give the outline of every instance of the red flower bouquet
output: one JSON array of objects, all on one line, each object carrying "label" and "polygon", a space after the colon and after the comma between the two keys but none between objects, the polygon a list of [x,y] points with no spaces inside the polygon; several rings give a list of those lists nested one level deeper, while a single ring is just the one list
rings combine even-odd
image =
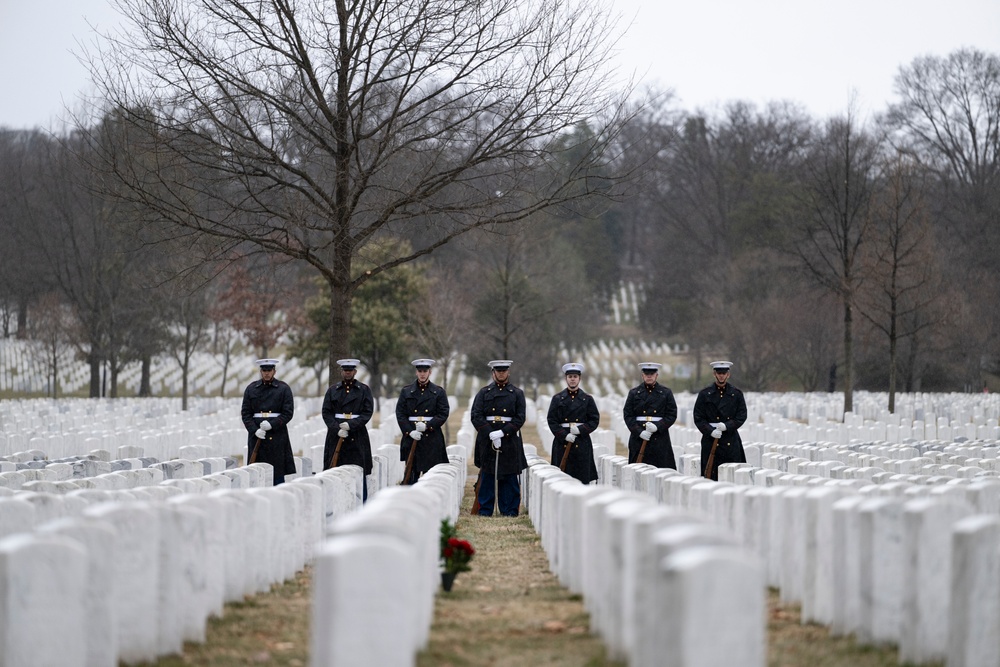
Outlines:
[{"label": "red flower bouquet", "polygon": [[440,557],[443,571],[454,574],[470,570],[470,562],[475,554],[475,550],[469,542],[458,538],[454,527],[448,519],[444,519],[441,523]]}]

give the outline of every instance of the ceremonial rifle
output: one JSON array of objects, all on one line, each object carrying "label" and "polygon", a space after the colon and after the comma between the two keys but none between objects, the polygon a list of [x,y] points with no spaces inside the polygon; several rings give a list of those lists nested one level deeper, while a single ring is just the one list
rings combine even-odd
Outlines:
[{"label": "ceremonial rifle", "polygon": [[473,515],[478,515],[480,507],[480,504],[478,498],[481,483],[482,479],[482,470],[481,468],[476,482],[474,486],[474,498],[470,513]]},{"label": "ceremonial rifle", "polygon": [[566,467],[568,460],[570,450],[576,443],[564,442],[564,451],[559,467],[561,471],[565,472]]},{"label": "ceremonial rifle", "polygon": [[262,439],[257,437],[254,448],[249,459],[248,464],[252,464],[256,462],[258,452]]},{"label": "ceremonial rifle", "polygon": [[344,441],[344,437],[342,435],[338,440],[335,450],[331,458],[329,468],[335,468],[337,464],[342,445]]},{"label": "ceremonial rifle", "polygon": [[412,473],[414,456],[418,441],[411,438],[411,445],[405,466],[403,479],[400,484],[404,485],[408,483],[409,478]]},{"label": "ceremonial rifle", "polygon": [[261,439],[257,437],[255,445],[250,458],[248,462],[248,465],[256,462],[259,447],[261,443]]},{"label": "ceremonial rifle", "polygon": [[706,467],[705,476],[707,479],[711,479],[713,463],[714,463],[714,458],[719,441],[719,438],[715,438],[713,443],[707,463]]},{"label": "ceremonial rifle", "polygon": [[[644,454],[649,440],[643,440],[638,454],[635,463],[642,463],[644,458]],[[652,433],[650,439],[651,441]]]}]

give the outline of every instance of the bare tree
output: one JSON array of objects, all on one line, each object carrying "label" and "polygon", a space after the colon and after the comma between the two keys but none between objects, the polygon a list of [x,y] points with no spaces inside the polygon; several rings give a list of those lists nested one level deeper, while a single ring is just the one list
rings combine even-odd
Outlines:
[{"label": "bare tree", "polygon": [[30,185],[20,190],[29,198],[21,221],[20,240],[40,256],[52,285],[58,289],[78,320],[76,345],[90,366],[90,397],[105,395],[107,387],[101,376],[102,370],[111,370],[111,396],[117,395],[117,372],[131,360],[129,349],[139,328],[145,328],[150,322],[149,311],[153,303],[141,277],[155,254],[131,226],[135,211],[125,202],[107,198],[103,193],[101,174],[88,168],[84,159],[90,149],[86,136],[75,132],[60,138],[41,141],[35,159],[25,164],[31,172]]},{"label": "bare tree", "polygon": [[227,323],[244,336],[261,357],[267,357],[288,328],[284,313],[290,308],[287,289],[275,274],[273,266],[250,266],[246,264],[236,264],[229,271],[228,281],[211,308],[214,317]]},{"label": "bare tree", "polygon": [[462,282],[472,288],[468,300],[472,307],[472,332],[475,338],[468,341],[471,367],[478,371],[488,359],[505,358],[516,360],[518,382],[525,387],[534,387],[539,382],[548,382],[557,371],[556,362],[560,342],[580,346],[592,337],[600,319],[595,314],[595,304],[585,278],[586,267],[563,239],[555,237],[556,226],[525,223],[523,230],[515,228],[509,237],[501,238],[490,235],[476,250],[477,265],[466,267],[468,278]]},{"label": "bare tree", "polygon": [[54,287],[53,268],[47,263],[45,255],[35,242],[37,216],[33,214],[49,197],[46,187],[45,173],[53,156],[53,140],[39,131],[19,131],[0,129],[0,231],[11,245],[18,248],[17,260],[0,263],[0,308],[2,312],[2,335],[7,337],[13,334],[22,339],[27,337],[29,329],[29,305]]},{"label": "bare tree", "polygon": [[922,189],[923,172],[912,160],[897,157],[887,162],[883,183],[875,195],[871,213],[873,220],[872,233],[865,252],[867,288],[858,292],[858,311],[887,337],[889,349],[889,379],[888,410],[894,413],[898,360],[898,342],[938,322],[934,306],[941,296],[940,273],[936,268],[934,245]]},{"label": "bare tree", "polygon": [[741,386],[748,390],[761,391],[771,389],[783,370],[784,362],[789,352],[786,342],[790,325],[788,318],[788,297],[792,287],[788,275],[788,258],[779,256],[775,251],[762,250],[756,253],[747,253],[726,263],[726,269],[716,271],[730,287],[728,296],[731,300],[705,322],[710,333],[703,336],[720,355],[737,360]]},{"label": "bare tree", "polygon": [[[952,271],[949,281],[970,286],[992,300],[1000,287],[1000,264],[997,253],[981,251],[1000,245],[1000,55],[986,53],[973,49],[962,49],[945,57],[929,56],[917,58],[908,66],[900,68],[895,84],[901,102],[891,106],[887,116],[889,126],[894,129],[893,142],[935,176],[935,192],[928,204],[933,207],[935,224],[945,226],[937,240],[947,249]],[[968,344],[979,351],[975,362],[967,365],[966,383],[977,381],[982,372],[1000,370],[1000,310],[994,308],[980,309],[981,295],[972,296],[971,289],[962,289],[958,296],[979,300],[969,305],[978,313],[974,330],[961,332],[962,337],[979,332]]]},{"label": "bare tree", "polygon": [[[223,251],[248,245],[309,263],[328,283],[331,308],[329,363],[347,355],[353,294],[370,276],[421,257],[472,229],[522,220],[534,213],[589,197],[596,188],[590,176],[615,158],[611,151],[625,115],[628,91],[608,92],[606,65],[616,36],[614,23],[595,0],[526,3],[515,0],[264,0],[116,0],[132,31],[107,36],[101,50],[90,57],[93,75],[114,119],[130,129],[115,136],[129,144],[110,153],[126,196],[180,227],[219,238]],[[380,263],[368,272],[353,270],[359,251],[373,238],[387,233],[421,240],[410,252]],[[576,145],[558,141],[584,120],[594,130]],[[606,193],[606,173],[599,186]]]},{"label": "bare tree", "polygon": [[225,397],[229,375],[228,371],[239,340],[237,331],[225,315],[216,309],[218,302],[213,299],[209,306],[208,318],[213,324],[212,331],[211,348],[215,360],[222,366],[222,374],[219,391],[219,397]]},{"label": "bare tree", "polygon": [[461,346],[461,332],[469,329],[471,325],[471,306],[463,297],[459,284],[460,280],[455,272],[446,267],[436,271],[430,272],[428,276],[430,283],[420,301],[413,309],[413,332],[415,351],[420,354],[425,354],[437,360],[440,370],[439,382],[442,386],[447,387],[450,369]]},{"label": "bare tree", "polygon": [[819,391],[826,385],[831,393],[835,390],[835,384],[839,345],[837,330],[839,319],[837,313],[838,304],[835,296],[828,291],[822,291],[811,285],[795,285],[783,300],[785,310],[781,316],[782,328],[780,335],[784,350],[783,359],[786,372],[799,382],[804,392]]},{"label": "bare tree", "polygon": [[[525,350],[525,343],[531,341],[536,348],[544,342],[552,343],[552,337],[546,330],[554,311],[544,301],[536,283],[531,277],[527,249],[527,239],[521,240],[516,238],[496,242],[490,252],[474,305],[474,324],[481,342],[479,353],[482,358],[510,358],[517,349]],[[524,361],[519,360],[519,366],[523,365]]]},{"label": "bare tree", "polygon": [[852,108],[845,117],[830,119],[805,165],[801,203],[803,211],[791,248],[798,257],[805,272],[818,284],[838,297],[843,309],[843,352],[845,411],[853,410],[854,358],[854,315],[857,292],[863,280],[863,268],[860,258],[861,248],[870,235],[870,210],[881,143],[879,138],[865,131],[860,124]]},{"label": "bare tree", "polygon": [[741,285],[718,277],[743,254],[757,255],[760,249],[775,245],[783,226],[775,223],[786,219],[791,200],[789,191],[797,166],[802,162],[813,128],[797,108],[774,104],[761,111],[746,103],[734,103],[726,107],[718,118],[694,114],[684,119],[678,134],[660,133],[665,144],[652,163],[660,176],[643,196],[651,199],[653,220],[644,234],[647,295],[642,314],[645,325],[662,333],[682,332],[696,349],[720,345],[720,327],[732,305],[740,298]]},{"label": "bare tree", "polygon": [[28,332],[34,343],[33,354],[37,353],[42,366],[46,372],[47,395],[58,399],[60,362],[70,348],[71,331],[75,323],[71,312],[53,291],[41,296],[35,306]]},{"label": "bare tree", "polygon": [[168,350],[180,367],[182,386],[182,410],[188,410],[190,367],[192,358],[197,349],[205,343],[209,336],[208,330],[210,325],[208,318],[209,307],[208,294],[203,283],[197,282],[193,284],[186,281],[178,281],[170,284],[170,293],[167,302],[170,316],[168,340]]},{"label": "bare tree", "polygon": [[962,49],[946,57],[924,56],[916,59],[907,67],[901,67],[895,81],[895,90],[903,101],[891,106],[887,117],[890,125],[897,130],[896,143],[940,176],[951,180],[967,193],[965,200],[970,208],[986,216],[977,221],[983,234],[997,234],[1000,169],[1000,55],[988,54],[972,49]]}]

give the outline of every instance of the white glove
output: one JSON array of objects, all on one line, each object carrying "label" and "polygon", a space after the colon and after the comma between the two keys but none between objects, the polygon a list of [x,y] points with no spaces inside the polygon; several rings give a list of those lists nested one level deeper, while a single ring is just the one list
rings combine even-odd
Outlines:
[{"label": "white glove", "polygon": [[422,437],[423,434],[419,431],[418,430],[414,430],[409,433],[411,439],[415,441],[419,441]]},{"label": "white glove", "polygon": [[571,433],[566,436],[565,440],[570,443],[574,443],[577,438],[576,434]]},{"label": "white glove", "polygon": [[498,429],[490,432],[489,436],[491,440],[499,440],[503,438],[504,434],[502,430]]},{"label": "white glove", "polygon": [[716,428],[716,429],[711,432],[711,437],[715,439],[721,438],[722,433],[721,429]]},{"label": "white glove", "polygon": [[643,430],[639,434],[640,439],[644,440],[645,441],[649,441],[653,434],[648,431]]},{"label": "white glove", "polygon": [[494,439],[490,442],[492,442],[493,449],[499,452],[501,449],[502,444],[502,440],[500,439]]},{"label": "white glove", "polygon": [[710,424],[713,428],[721,431],[725,431],[726,427],[725,423],[721,422],[717,422],[719,423],[710,423]]},{"label": "white glove", "polygon": [[569,429],[571,434],[575,436],[580,434],[580,430],[576,424],[573,424]]},{"label": "white glove", "polygon": [[268,431],[272,429],[272,427],[268,420],[263,420],[260,424],[260,428],[265,431]]},{"label": "white glove", "polygon": [[654,422],[646,422],[645,425],[645,430],[651,433],[655,433],[658,429]]},{"label": "white glove", "polygon": [[338,432],[338,437],[342,438],[346,438],[348,435],[348,430],[344,429],[340,429]]},{"label": "white glove", "polygon": [[425,429],[427,428],[425,423],[423,422],[416,422],[416,424],[415,429],[420,432],[422,433],[427,430]]},{"label": "white glove", "polygon": [[256,431],[255,436],[259,439],[264,439],[266,436],[266,431],[261,428]]},{"label": "white glove", "polygon": [[349,423],[345,421],[339,424],[339,428],[344,431],[348,431],[350,427]]}]

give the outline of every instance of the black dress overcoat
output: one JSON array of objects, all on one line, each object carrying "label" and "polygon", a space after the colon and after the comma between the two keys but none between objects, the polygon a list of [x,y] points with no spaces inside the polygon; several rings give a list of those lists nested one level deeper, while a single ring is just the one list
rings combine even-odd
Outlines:
[{"label": "black dress overcoat", "polygon": [[269,384],[260,379],[246,386],[241,409],[241,419],[248,433],[248,448],[246,461],[249,462],[257,442],[256,433],[262,421],[267,420],[272,427],[258,447],[256,461],[271,464],[274,468],[275,482],[283,481],[284,475],[296,473],[287,425],[293,417],[294,401],[291,389],[287,383],[274,378]]},{"label": "black dress overcoat", "polygon": [[[486,473],[494,473],[494,465],[498,465],[496,475],[505,475],[518,474],[527,467],[520,430],[526,419],[526,404],[523,390],[508,382],[502,387],[493,382],[479,390],[474,399],[471,411],[471,422],[477,433],[474,457],[474,464]],[[504,432],[498,463],[489,436],[489,432],[500,429]]]},{"label": "black dress overcoat", "polygon": [[710,435],[714,429],[710,424],[721,422],[725,423],[726,429],[720,437],[713,462],[712,479],[718,480],[718,466],[723,463],[744,463],[746,459],[738,429],[744,424],[747,418],[747,410],[743,392],[728,382],[721,390],[715,383],[698,392],[693,410],[693,418],[695,426],[702,434],[701,443],[701,473],[703,477],[714,440]]},{"label": "black dress overcoat", "polygon": [[413,469],[422,475],[435,465],[448,462],[443,428],[451,412],[445,389],[429,381],[426,386],[421,387],[417,381],[402,388],[395,409],[395,416],[402,435],[400,451],[400,461],[407,461],[414,442],[409,433],[413,431],[417,422],[422,421],[426,424],[426,428],[414,451]]},{"label": "black dress overcoat", "polygon": [[[565,472],[585,484],[598,479],[590,434],[597,429],[600,421],[600,414],[594,398],[580,389],[571,393],[568,388],[552,397],[547,413],[547,420],[549,428],[553,434],[551,463],[560,467],[567,444],[570,448],[566,465]],[[580,433],[574,443],[567,443],[566,438],[572,424],[576,424]]]},{"label": "black dress overcoat", "polygon": [[644,441],[638,435],[644,430],[647,422],[652,420],[658,429],[652,435],[646,446],[642,462],[661,468],[677,469],[668,428],[675,423],[677,416],[677,406],[671,390],[657,382],[648,388],[644,382],[630,390],[627,396],[623,410],[623,419],[630,432],[628,447],[628,463],[636,463]]},{"label": "black dress overcoat", "polygon": [[339,424],[346,421],[350,427],[341,447],[337,466],[353,464],[362,467],[366,475],[371,474],[373,465],[370,441],[366,426],[373,416],[374,404],[372,392],[368,386],[354,379],[349,383],[342,381],[330,387],[325,394],[322,410],[322,416],[328,430],[325,442],[323,470],[329,470],[338,440]]}]

